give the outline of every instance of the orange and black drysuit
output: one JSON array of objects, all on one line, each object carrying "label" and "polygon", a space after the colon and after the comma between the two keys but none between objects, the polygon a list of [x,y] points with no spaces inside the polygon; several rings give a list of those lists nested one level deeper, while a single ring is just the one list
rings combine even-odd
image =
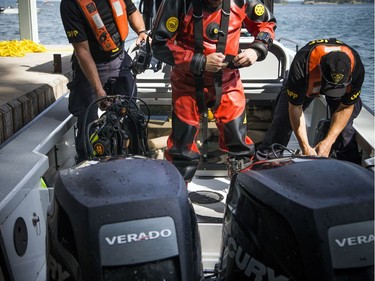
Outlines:
[{"label": "orange and black drysuit", "polygon": [[[247,47],[255,49],[258,54],[258,60],[264,59],[272,42],[276,25],[276,20],[270,11],[259,0],[224,0],[230,13],[225,13],[224,6],[220,6],[214,10],[205,5],[205,1],[165,0],[159,10],[155,23],[152,38],[152,47],[154,57],[172,66],[171,77],[173,110],[172,115],[172,132],[167,142],[166,158],[174,163],[187,181],[191,179],[198,165],[200,153],[195,143],[199,128],[200,115],[202,107],[211,107],[219,133],[219,146],[222,151],[228,152],[228,156],[238,159],[247,158],[252,158],[254,153],[253,142],[247,135],[245,112],[246,101],[243,87],[238,69],[228,67],[220,73],[211,73],[204,71],[205,56],[219,51],[228,57],[232,58],[240,52],[239,43],[241,28],[245,27],[256,39]],[[230,14],[227,27],[223,28],[223,14]],[[202,85],[203,99],[198,96],[200,82]],[[220,43],[220,36],[225,36],[224,44]],[[202,41],[202,46],[197,46],[197,40]],[[198,14],[196,5],[200,5]]]}]

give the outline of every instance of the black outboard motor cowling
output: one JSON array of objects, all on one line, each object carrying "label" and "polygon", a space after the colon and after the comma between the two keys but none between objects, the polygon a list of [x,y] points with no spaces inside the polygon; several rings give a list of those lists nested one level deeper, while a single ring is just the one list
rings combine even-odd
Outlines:
[{"label": "black outboard motor cowling", "polygon": [[182,280],[189,281],[202,279],[201,251],[196,218],[192,207],[188,199],[186,185],[177,169],[167,161],[131,157],[97,161],[85,162],[79,167],[61,171],[54,190],[54,199],[49,209],[48,216],[47,251],[47,272],[48,280],[84,281],[109,280],[167,280],[173,281]]},{"label": "black outboard motor cowling", "polygon": [[285,158],[255,163],[249,171],[241,173],[232,181],[228,196],[224,219],[222,253],[219,268],[219,280],[234,281],[250,280],[263,281],[365,281],[374,280],[374,173],[362,167],[348,162],[329,159],[293,159]]}]

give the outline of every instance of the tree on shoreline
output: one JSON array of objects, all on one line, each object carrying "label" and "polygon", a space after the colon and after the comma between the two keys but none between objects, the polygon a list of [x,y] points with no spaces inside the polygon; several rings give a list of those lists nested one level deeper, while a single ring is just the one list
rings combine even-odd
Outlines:
[{"label": "tree on shoreline", "polygon": [[[333,3],[342,4],[361,3],[374,3],[374,0],[301,0],[301,2],[305,4],[324,3]],[[290,1],[286,0],[274,0],[274,3],[277,4],[286,4]]]},{"label": "tree on shoreline", "polygon": [[332,3],[343,4],[360,3],[374,3],[374,0],[325,0],[321,1],[317,0],[316,1],[312,0],[304,0],[304,2],[309,2],[315,3],[313,2],[322,3]]}]

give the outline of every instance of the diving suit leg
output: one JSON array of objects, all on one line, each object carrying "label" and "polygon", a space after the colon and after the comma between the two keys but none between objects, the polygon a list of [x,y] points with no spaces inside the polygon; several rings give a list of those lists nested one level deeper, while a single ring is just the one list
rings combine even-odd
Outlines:
[{"label": "diving suit leg", "polygon": [[182,121],[178,118],[174,112],[172,114],[172,132],[168,139],[167,144],[167,149],[165,152],[165,158],[174,164],[181,174],[186,182],[190,182],[192,179],[197,169],[199,162],[200,157],[200,153],[195,143],[195,139],[198,132],[198,128],[194,126],[188,124]]},{"label": "diving suit leg", "polygon": [[252,161],[254,157],[255,150],[254,145],[252,141],[247,135],[247,126],[245,120],[245,112],[242,115],[235,119],[225,124],[217,124],[218,129],[220,133],[219,144],[221,149],[228,152],[227,164],[228,174],[230,178],[235,174],[243,170],[252,164]]}]

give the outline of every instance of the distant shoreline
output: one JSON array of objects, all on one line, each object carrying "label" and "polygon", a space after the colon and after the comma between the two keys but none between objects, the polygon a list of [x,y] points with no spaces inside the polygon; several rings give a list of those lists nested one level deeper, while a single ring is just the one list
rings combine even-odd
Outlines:
[{"label": "distant shoreline", "polygon": [[346,4],[368,4],[370,3],[360,2],[355,2],[355,1],[348,3],[331,2],[327,2],[321,1],[323,2],[307,1],[301,1],[301,4],[307,5],[324,4],[330,4],[335,5],[335,4],[339,5]]},{"label": "distant shoreline", "polygon": [[300,1],[285,1],[287,2],[279,3],[274,3],[274,5],[281,5],[294,4],[311,5],[343,5],[348,4],[352,5],[367,4],[373,4],[375,3],[361,2],[341,3],[335,2],[324,2],[306,1],[308,2]]}]

